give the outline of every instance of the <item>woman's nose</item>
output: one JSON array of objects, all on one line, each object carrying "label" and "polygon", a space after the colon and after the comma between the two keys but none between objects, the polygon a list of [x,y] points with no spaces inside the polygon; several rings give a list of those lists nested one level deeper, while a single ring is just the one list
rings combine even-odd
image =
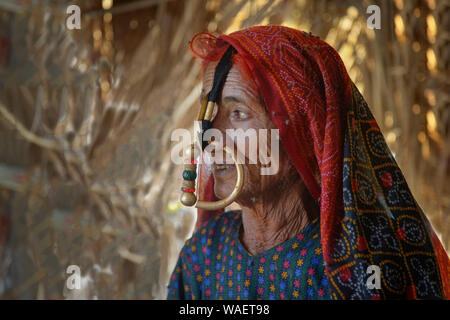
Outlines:
[{"label": "woman's nose", "polygon": [[226,122],[224,116],[224,112],[221,111],[221,110],[217,110],[215,115],[212,119],[212,128],[219,130],[222,134],[224,137],[227,127]]}]

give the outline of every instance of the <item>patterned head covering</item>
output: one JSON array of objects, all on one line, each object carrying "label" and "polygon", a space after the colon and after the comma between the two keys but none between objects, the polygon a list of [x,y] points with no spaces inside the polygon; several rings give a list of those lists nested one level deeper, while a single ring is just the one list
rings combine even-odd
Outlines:
[{"label": "patterned head covering", "polygon": [[[216,38],[209,34],[198,34],[192,39],[191,48],[195,54],[206,60],[217,60],[230,44],[236,49],[239,62],[243,63],[258,87],[273,122],[279,130],[280,139],[283,146],[311,194],[320,205],[321,244],[333,299],[444,299],[450,297],[449,258],[422,211],[415,201],[397,164],[386,144],[378,126],[365,101],[349,77],[344,65],[337,52],[325,42],[310,34],[286,27],[276,26],[256,26]],[[200,171],[200,199],[214,200],[213,178],[202,165]],[[370,265],[378,266],[381,274],[381,289],[369,289],[366,282],[370,275],[366,272]],[[216,212],[199,212],[200,223]],[[199,53],[199,49],[210,46],[215,50],[205,50],[206,54]]]}]

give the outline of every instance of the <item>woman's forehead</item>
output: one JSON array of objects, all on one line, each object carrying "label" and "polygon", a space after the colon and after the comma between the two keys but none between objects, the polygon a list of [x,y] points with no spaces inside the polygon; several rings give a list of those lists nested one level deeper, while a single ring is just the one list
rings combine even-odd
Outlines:
[{"label": "woman's forehead", "polygon": [[[229,72],[225,81],[224,86],[222,90],[222,96],[226,96],[228,94],[242,94],[247,95],[251,98],[258,98],[258,91],[256,86],[252,79],[243,77],[241,72],[237,66],[233,65]],[[202,97],[211,90],[214,78],[215,69],[217,65],[217,62],[212,62],[208,64],[203,76],[203,80]]]}]

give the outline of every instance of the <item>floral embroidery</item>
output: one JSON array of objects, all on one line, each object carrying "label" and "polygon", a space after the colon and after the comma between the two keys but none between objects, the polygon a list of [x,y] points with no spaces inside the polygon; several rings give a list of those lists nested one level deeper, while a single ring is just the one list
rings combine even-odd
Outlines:
[{"label": "floral embroidery", "polygon": [[[221,215],[219,219],[213,219],[197,231],[191,239],[187,241],[180,254],[178,262],[170,279],[168,298],[173,299],[321,299],[331,299],[324,267],[320,239],[319,220],[315,220],[298,235],[263,253],[255,256],[250,255],[241,245],[238,234],[242,221],[240,212],[228,212]],[[224,241],[225,233],[229,237],[228,242]],[[201,235],[211,236],[207,239]]]}]

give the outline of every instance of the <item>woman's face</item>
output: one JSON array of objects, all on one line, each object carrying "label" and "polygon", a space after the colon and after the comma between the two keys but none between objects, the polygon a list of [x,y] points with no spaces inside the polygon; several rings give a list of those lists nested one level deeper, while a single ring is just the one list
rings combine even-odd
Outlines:
[{"label": "woman's face", "polygon": [[[266,143],[260,145],[258,137],[256,164],[249,164],[249,144],[247,139],[245,145],[245,150],[238,150],[245,156],[243,189],[235,201],[241,205],[250,205],[259,198],[264,197],[268,200],[276,195],[276,190],[285,189],[290,182],[300,178],[281,145],[279,147],[279,164],[278,169],[273,175],[261,175],[261,167],[270,167],[273,163],[262,166],[259,155],[260,147],[265,151],[270,159],[275,159],[271,154],[271,144],[270,130],[275,128],[265,108],[254,81],[243,77],[237,66],[235,64],[230,70],[226,79],[218,104],[219,108],[214,110],[212,128],[218,129],[222,134],[223,140],[225,140],[226,129],[240,129],[244,130],[255,129],[257,138],[260,129],[267,129],[267,147],[263,147]],[[233,164],[224,166],[213,164],[212,169],[215,182],[214,190],[217,197],[222,199],[228,196],[234,188],[236,181],[236,170]],[[204,75],[202,97],[211,90],[216,63],[209,63]]]}]

